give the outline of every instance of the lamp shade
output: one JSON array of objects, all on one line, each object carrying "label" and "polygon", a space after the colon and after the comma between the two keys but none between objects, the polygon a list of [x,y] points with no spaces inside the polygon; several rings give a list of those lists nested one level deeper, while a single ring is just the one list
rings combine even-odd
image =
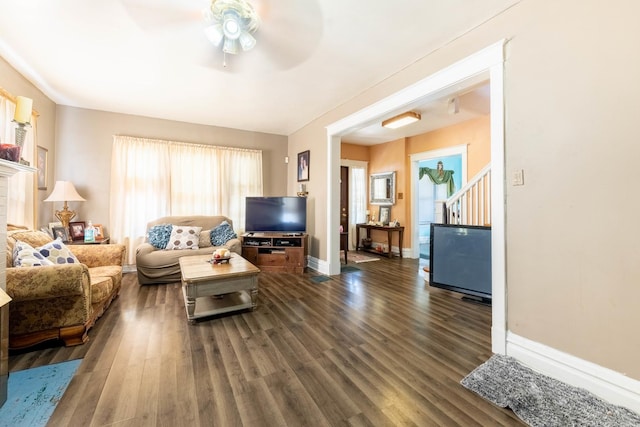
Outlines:
[{"label": "lamp shade", "polygon": [[74,186],[72,182],[68,181],[57,181],[52,192],[44,201],[47,202],[56,202],[81,201],[85,201],[85,199],[79,195]]}]

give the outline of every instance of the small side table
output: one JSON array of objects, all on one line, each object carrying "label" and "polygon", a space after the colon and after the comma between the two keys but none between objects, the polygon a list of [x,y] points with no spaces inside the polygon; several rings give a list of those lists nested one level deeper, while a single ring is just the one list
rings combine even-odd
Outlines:
[{"label": "small side table", "polygon": [[70,241],[65,244],[72,245],[83,245],[104,244],[109,244],[109,237],[107,237],[101,240],[97,240],[93,242],[86,242],[83,240]]}]

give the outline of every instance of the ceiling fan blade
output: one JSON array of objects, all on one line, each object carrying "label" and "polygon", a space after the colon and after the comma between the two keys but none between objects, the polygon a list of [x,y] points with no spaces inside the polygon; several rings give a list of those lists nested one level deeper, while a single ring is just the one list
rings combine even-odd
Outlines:
[{"label": "ceiling fan blade", "polygon": [[268,50],[270,59],[281,69],[291,68],[306,60],[317,47],[323,33],[323,25],[322,12],[317,0],[288,0],[272,1],[263,0],[257,3],[256,8],[261,15],[261,24],[255,35],[258,44],[256,48]]},{"label": "ceiling fan blade", "polygon": [[289,69],[305,61],[317,48],[323,32],[322,12],[317,0],[250,0],[260,17],[260,24],[257,31],[251,34],[255,39],[257,45],[248,51],[240,51],[237,55],[227,54],[226,59],[221,47],[217,47],[210,43],[204,32],[205,24],[202,11],[210,4],[210,0],[121,0],[124,9],[135,23],[145,32],[157,38],[155,42],[167,52],[179,55],[184,61],[200,63],[207,67],[225,72],[258,73]]},{"label": "ceiling fan blade", "polygon": [[158,0],[154,1],[146,0],[120,0],[125,10],[136,24],[145,32],[164,31],[172,27],[202,23],[202,11],[209,2],[186,2],[175,0]]}]

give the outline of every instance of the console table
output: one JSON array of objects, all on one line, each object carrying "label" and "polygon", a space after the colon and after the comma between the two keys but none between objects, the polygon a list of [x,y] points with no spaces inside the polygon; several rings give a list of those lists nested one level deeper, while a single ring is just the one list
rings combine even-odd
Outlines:
[{"label": "console table", "polygon": [[[356,250],[359,250],[386,255],[391,258],[393,255],[391,248],[392,237],[393,233],[398,233],[399,251],[399,257],[402,258],[403,239],[404,227],[400,226],[399,227],[372,225],[363,223],[361,224],[356,224]],[[376,230],[385,231],[387,234],[387,244],[388,252],[382,252],[369,248],[364,248],[361,243],[360,232],[361,228],[366,230],[365,236],[369,239],[371,230]]]}]

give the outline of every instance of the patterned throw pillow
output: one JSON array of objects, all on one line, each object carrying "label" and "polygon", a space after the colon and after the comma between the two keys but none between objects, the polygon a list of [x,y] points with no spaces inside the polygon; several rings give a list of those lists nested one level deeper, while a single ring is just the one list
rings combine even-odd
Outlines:
[{"label": "patterned throw pillow", "polygon": [[53,265],[53,263],[46,258],[37,250],[30,245],[21,241],[16,241],[13,250],[13,267],[32,267]]},{"label": "patterned throw pillow", "polygon": [[170,238],[172,229],[172,225],[168,224],[162,224],[151,227],[148,232],[148,240],[151,245],[158,249],[165,249]]},{"label": "patterned throw pillow", "polygon": [[205,230],[201,231],[199,242],[199,248],[205,248],[210,247],[212,246],[211,242],[211,238],[210,236],[211,230],[207,229],[209,230]]},{"label": "patterned throw pillow", "polygon": [[59,238],[40,247],[36,248],[40,253],[40,254],[46,258],[54,264],[65,264],[80,263],[79,261],[67,247]]},{"label": "patterned throw pillow", "polygon": [[202,227],[192,227],[173,225],[170,237],[165,249],[167,250],[188,249],[198,249],[199,242],[199,238]]},{"label": "patterned throw pillow", "polygon": [[223,221],[220,225],[211,230],[211,235],[210,237],[212,246],[220,246],[224,245],[228,241],[234,238],[237,238],[237,234],[233,230],[231,226],[227,221]]}]

